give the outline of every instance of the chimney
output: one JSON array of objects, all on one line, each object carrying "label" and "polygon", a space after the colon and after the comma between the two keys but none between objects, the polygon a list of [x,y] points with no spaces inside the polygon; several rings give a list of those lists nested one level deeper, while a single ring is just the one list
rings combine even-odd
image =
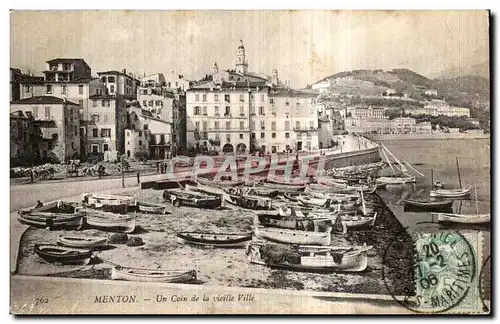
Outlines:
[{"label": "chimney", "polygon": [[123,74],[127,75],[127,73],[126,69],[124,69],[122,70]]}]

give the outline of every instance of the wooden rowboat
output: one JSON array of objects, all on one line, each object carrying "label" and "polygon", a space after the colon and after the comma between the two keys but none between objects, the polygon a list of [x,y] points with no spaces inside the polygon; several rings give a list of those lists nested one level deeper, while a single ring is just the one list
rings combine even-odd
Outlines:
[{"label": "wooden rowboat", "polygon": [[87,249],[81,249],[66,247],[50,244],[36,244],[34,250],[37,255],[46,261],[52,263],[59,263],[64,265],[69,264],[82,265],[86,265],[89,263],[92,256],[92,252]]},{"label": "wooden rowboat", "polygon": [[416,177],[414,176],[398,176],[390,177],[384,176],[386,177],[380,177],[376,179],[377,184],[384,185],[394,185],[410,183],[415,183],[416,181]]},{"label": "wooden rowboat", "polygon": [[254,233],[257,238],[264,239],[275,242],[290,244],[309,245],[317,245],[326,246],[330,245],[331,241],[331,233],[332,227],[328,227],[325,232],[314,232],[294,230],[267,227],[255,226],[254,229]]},{"label": "wooden rowboat", "polygon": [[356,228],[370,226],[374,226],[375,223],[377,218],[377,212],[375,212],[373,216],[361,216],[341,215],[340,217],[339,215],[343,230],[343,234],[347,233],[348,229],[352,228]]},{"label": "wooden rowboat", "polygon": [[490,223],[490,214],[478,214],[466,215],[462,214],[440,213],[431,213],[432,218],[437,217],[438,221],[442,223],[446,223],[469,224],[483,224]]},{"label": "wooden rowboat", "polygon": [[58,244],[63,245],[68,247],[79,248],[89,248],[100,247],[106,245],[108,241],[109,237],[84,236],[68,235],[60,234],[62,235],[58,235],[57,242]]},{"label": "wooden rowboat", "polygon": [[[360,272],[366,270],[368,263],[368,259],[367,252],[373,248],[365,244],[359,247],[309,246],[304,246],[292,247],[279,244],[263,242],[250,242],[247,247],[246,252],[247,259],[252,263],[268,266],[275,269],[281,269],[294,271],[327,273],[336,272]],[[286,253],[279,253],[284,250]]]},{"label": "wooden rowboat", "polygon": [[139,211],[144,213],[159,214],[163,214],[167,213],[166,206],[167,205],[161,204],[157,204],[146,202],[138,202],[138,209]]},{"label": "wooden rowboat", "polygon": [[215,181],[200,177],[196,177],[196,181],[200,184],[217,188],[229,188],[238,186],[242,186],[246,183],[244,181],[240,181],[238,180],[234,181],[222,180],[217,180]]},{"label": "wooden rowboat", "polygon": [[313,208],[302,206],[280,206],[277,213],[281,216],[305,217],[326,217],[326,215],[334,215],[339,212],[338,207],[337,210],[333,210],[321,208]]},{"label": "wooden rowboat", "polygon": [[436,201],[425,200],[405,199],[404,202],[404,207],[407,208],[411,208],[425,210],[429,211],[432,210],[448,210],[452,209],[453,201],[449,200],[434,200]]},{"label": "wooden rowboat", "polygon": [[240,195],[224,194],[224,201],[230,205],[253,210],[272,210],[272,200],[268,198],[257,196],[244,195]]},{"label": "wooden rowboat", "polygon": [[128,281],[149,282],[178,283],[184,283],[196,280],[196,270],[190,270],[187,271],[183,270],[179,270],[139,269],[127,267],[118,267],[120,266],[112,268],[111,278],[114,280],[124,280]]},{"label": "wooden rowboat", "polygon": [[95,193],[83,193],[82,196],[82,200],[84,204],[91,205],[95,205],[98,209],[104,205],[122,205],[124,204],[130,207],[136,207],[136,198],[132,196],[128,196],[110,195]]},{"label": "wooden rowboat", "polygon": [[248,241],[252,239],[252,233],[239,234],[225,233],[215,233],[193,232],[179,232],[176,234],[178,243],[198,245],[219,247],[224,248],[229,248],[240,247],[245,246]]},{"label": "wooden rowboat", "polygon": [[216,187],[207,186],[200,183],[193,184],[189,183],[185,184],[185,190],[194,194],[200,194],[209,195],[222,196],[225,192],[224,190]]},{"label": "wooden rowboat", "polygon": [[81,211],[82,207],[76,207],[70,204],[58,201],[53,203],[47,204],[41,207],[25,210],[20,210],[18,213],[18,221],[23,224],[39,228],[44,228],[53,230],[60,229],[81,229],[83,222],[83,217],[84,215]]},{"label": "wooden rowboat", "polygon": [[136,224],[136,215],[122,215],[111,213],[101,212],[89,213],[85,217],[85,222],[89,227],[105,231],[113,232],[117,232],[130,233],[134,232]]},{"label": "wooden rowboat", "polygon": [[332,222],[330,218],[310,218],[287,216],[280,216],[276,214],[256,214],[254,218],[254,225],[258,226],[273,227],[287,229],[299,230],[306,231],[312,231],[319,232],[320,227],[332,226]]},{"label": "wooden rowboat", "polygon": [[271,184],[274,184],[286,186],[292,186],[303,187],[309,184],[309,180],[293,179],[294,178],[287,179],[283,177],[269,177],[266,181]]},{"label": "wooden rowboat", "polygon": [[287,192],[294,191],[304,191],[306,187],[306,185],[297,185],[283,184],[272,182],[266,182],[268,181],[261,183],[261,186],[268,188],[277,190],[282,191],[289,191]]},{"label": "wooden rowboat", "polygon": [[316,184],[309,184],[308,188],[313,191],[332,194],[354,194],[358,191],[354,188],[350,187],[340,187],[342,186],[333,187],[326,185],[318,183]]},{"label": "wooden rowboat", "polygon": [[434,197],[453,198],[460,198],[469,196],[471,192],[471,187],[467,187],[469,188],[461,189],[443,189],[431,190],[430,193],[430,197]]},{"label": "wooden rowboat", "polygon": [[163,198],[168,201],[172,202],[173,205],[177,207],[184,206],[194,207],[201,208],[213,209],[221,207],[222,202],[222,198],[217,196],[200,194],[195,193],[177,189],[170,189],[168,190],[164,190],[163,194]]}]

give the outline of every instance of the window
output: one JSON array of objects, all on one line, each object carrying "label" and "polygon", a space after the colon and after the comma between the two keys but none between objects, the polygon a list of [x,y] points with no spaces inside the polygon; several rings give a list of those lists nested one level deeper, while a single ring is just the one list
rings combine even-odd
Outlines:
[{"label": "window", "polygon": [[84,114],[83,111],[80,111],[79,114],[79,118],[82,122],[84,118]]},{"label": "window", "polygon": [[262,106],[260,106],[259,109],[259,114],[261,115],[265,115],[264,107]]},{"label": "window", "polygon": [[26,86],[26,91],[27,93],[31,92],[31,86],[29,85]]},{"label": "window", "polygon": [[200,123],[201,122],[197,121],[195,123],[195,130],[199,130],[200,128]]},{"label": "window", "polygon": [[208,127],[208,122],[207,121],[203,121],[202,128],[203,131],[206,131]]},{"label": "window", "polygon": [[226,130],[230,130],[231,128],[231,121],[226,121]]},{"label": "window", "polygon": [[229,94],[225,94],[224,96],[225,102],[230,102],[230,95]]},{"label": "window", "polygon": [[240,129],[243,130],[244,128],[244,121],[240,121]]},{"label": "window", "polygon": [[143,100],[143,106],[146,107],[147,105],[147,100]]},{"label": "window", "polygon": [[250,100],[253,100],[251,101],[255,100],[255,95],[254,94],[250,94]]},{"label": "window", "polygon": [[45,119],[50,119],[51,117],[50,107],[45,107],[45,116],[44,114]]},{"label": "window", "polygon": [[239,139],[242,140],[243,140],[244,135],[240,133],[239,135]]},{"label": "window", "polygon": [[92,133],[93,137],[97,138],[98,136],[98,129],[96,128],[95,127],[92,131]]},{"label": "window", "polygon": [[264,94],[260,94],[260,102],[264,102]]},{"label": "window", "polygon": [[215,121],[214,123],[214,127],[215,129],[219,129],[220,128],[220,124],[219,121]]},{"label": "window", "polygon": [[214,101],[218,102],[219,100],[219,95],[218,94],[214,94]]},{"label": "window", "polygon": [[82,107],[83,107],[84,100],[83,102],[83,100],[79,100],[79,106]]},{"label": "window", "polygon": [[286,101],[285,104],[285,106],[289,106],[289,101]]},{"label": "window", "polygon": [[163,106],[163,102],[160,100],[156,100],[155,103],[156,106],[159,107]]},{"label": "window", "polygon": [[38,117],[38,107],[34,106],[33,109],[33,117],[36,118]]},{"label": "window", "polygon": [[265,121],[260,121],[260,124],[261,130],[265,130]]},{"label": "window", "polygon": [[73,142],[71,142],[71,146],[74,151],[75,148],[75,143]]},{"label": "window", "polygon": [[250,108],[250,114],[255,114],[255,106],[252,105]]},{"label": "window", "polygon": [[244,106],[240,106],[240,116],[244,116],[245,115],[244,112]]},{"label": "window", "polygon": [[297,133],[296,137],[298,141],[299,140],[302,140],[302,133]]},{"label": "window", "polygon": [[244,94],[240,94],[239,96],[239,100],[240,102],[244,102]]},{"label": "window", "polygon": [[253,131],[255,128],[255,121],[251,121],[250,123],[250,127]]},{"label": "window", "polygon": [[142,92],[143,95],[147,95],[148,93],[147,89],[143,89]]},{"label": "window", "polygon": [[110,94],[114,94],[115,90],[115,86],[114,85],[110,85]]},{"label": "window", "polygon": [[314,129],[314,121],[310,121],[310,129]]},{"label": "window", "polygon": [[109,115],[105,114],[103,116],[103,121],[106,125],[108,122],[108,116]]},{"label": "window", "polygon": [[288,139],[290,138],[290,135],[287,131],[285,134],[285,138]]},{"label": "window", "polygon": [[271,124],[271,130],[275,131],[276,129],[276,121],[272,121]]},{"label": "window", "polygon": [[80,85],[78,86],[79,94],[83,94],[83,92],[84,86],[82,85]]},{"label": "window", "polygon": [[261,132],[260,134],[260,138],[263,139],[265,138],[265,133]]},{"label": "window", "polygon": [[153,100],[149,100],[148,102],[148,106],[151,107],[153,106],[153,102],[155,102]]},{"label": "window", "polygon": [[203,106],[203,115],[207,115],[207,107],[205,106]]},{"label": "window", "polygon": [[142,146],[142,140],[139,140],[138,143],[141,148]]},{"label": "window", "polygon": [[106,138],[110,138],[111,136],[111,129],[106,128],[102,128],[104,129],[101,129],[101,137]]},{"label": "window", "polygon": [[199,102],[199,94],[195,94],[195,102]]},{"label": "window", "polygon": [[218,116],[219,116],[219,108],[220,107],[216,106],[214,108],[215,115]]},{"label": "window", "polygon": [[61,85],[61,94],[66,94],[67,92],[67,86],[65,85]]},{"label": "window", "polygon": [[285,121],[285,131],[291,130],[290,129],[290,122],[289,121]]},{"label": "window", "polygon": [[300,107],[301,104],[300,101],[297,101],[296,104],[297,107]]},{"label": "window", "polygon": [[296,129],[300,129],[300,121],[296,121]]},{"label": "window", "polygon": [[207,94],[203,94],[202,96],[202,100],[203,102],[207,102]]},{"label": "window", "polygon": [[276,134],[274,131],[272,134],[272,138],[275,139],[276,138]]},{"label": "window", "polygon": [[270,98],[269,101],[270,99],[270,104],[273,105],[275,104],[274,98]]},{"label": "window", "polygon": [[78,126],[75,125],[74,128],[74,135],[77,136],[78,136]]},{"label": "window", "polygon": [[100,118],[99,119],[99,115],[97,114],[93,114],[91,117],[91,122],[94,123],[98,123]]},{"label": "window", "polygon": [[101,89],[96,89],[96,95],[101,95]]},{"label": "window", "polygon": [[101,80],[103,83],[107,83],[107,78],[108,77],[104,76],[102,78],[101,76]]},{"label": "window", "polygon": [[52,94],[52,85],[48,84],[50,85],[46,85],[46,93],[48,94]]},{"label": "window", "polygon": [[113,76],[108,76],[108,82],[110,83],[114,83],[115,81],[115,77]]},{"label": "window", "polygon": [[225,116],[229,116],[230,114],[230,106],[226,106],[225,109]]},{"label": "window", "polygon": [[226,134],[226,141],[229,142],[231,141],[231,137],[230,134]]},{"label": "window", "polygon": [[144,124],[143,126],[143,130],[146,130],[144,131],[148,130],[148,124]]},{"label": "window", "polygon": [[98,106],[97,103],[98,103],[97,100],[93,100],[92,103],[92,107],[97,107]]},{"label": "window", "polygon": [[104,143],[103,146],[103,152],[107,152],[109,149],[109,145],[106,143]]},{"label": "window", "polygon": [[202,114],[200,112],[200,108],[199,106],[195,106],[194,109],[194,115],[198,115]]},{"label": "window", "polygon": [[108,100],[102,100],[101,105],[102,103],[102,107],[109,107],[110,105],[110,101]]},{"label": "window", "polygon": [[220,142],[220,135],[219,134],[215,134],[215,140],[216,142]]},{"label": "window", "polygon": [[312,140],[312,135],[309,133],[307,133],[307,140],[310,140],[308,141]]}]

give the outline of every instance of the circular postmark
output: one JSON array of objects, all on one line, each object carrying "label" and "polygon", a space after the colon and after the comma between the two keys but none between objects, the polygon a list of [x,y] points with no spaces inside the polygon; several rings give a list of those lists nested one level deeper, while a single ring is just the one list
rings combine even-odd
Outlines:
[{"label": "circular postmark", "polygon": [[457,306],[467,295],[476,275],[476,263],[474,250],[465,237],[456,231],[448,230],[443,230],[432,232],[417,232],[410,235],[404,230],[396,235],[389,245],[384,254],[383,261],[383,277],[385,285],[394,300],[404,307],[414,312],[421,313],[439,313],[447,311]]},{"label": "circular postmark", "polygon": [[482,304],[482,308],[483,312],[489,313],[490,309],[489,301],[491,300],[491,254],[484,261],[479,274],[478,287],[480,299]]}]

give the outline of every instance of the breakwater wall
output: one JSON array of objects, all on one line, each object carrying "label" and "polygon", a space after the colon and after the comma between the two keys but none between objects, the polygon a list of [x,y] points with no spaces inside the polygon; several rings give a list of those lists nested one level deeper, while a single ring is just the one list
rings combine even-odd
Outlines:
[{"label": "breakwater wall", "polygon": [[434,140],[465,139],[490,139],[490,134],[476,133],[440,133],[438,134],[392,134],[370,135],[366,135],[367,138],[373,141],[381,141],[388,140],[386,141],[405,140]]}]

